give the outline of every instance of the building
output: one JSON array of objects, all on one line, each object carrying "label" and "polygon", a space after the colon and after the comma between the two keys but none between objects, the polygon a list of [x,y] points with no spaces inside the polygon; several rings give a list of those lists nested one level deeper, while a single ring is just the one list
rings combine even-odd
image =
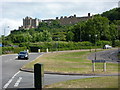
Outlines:
[{"label": "building", "polygon": [[67,16],[62,17],[64,16],[59,17],[61,18],[56,17],[56,19],[50,19],[44,20],[40,21],[42,20],[35,18],[36,19],[31,19],[33,18],[26,16],[28,17],[23,18],[23,26],[19,27],[19,30],[26,29],[37,28],[40,22],[44,22],[49,24],[53,21],[56,20],[60,22],[60,25],[64,25],[75,24],[81,21],[85,21],[93,17],[89,15],[91,14],[89,13],[88,12],[88,16],[80,17],[75,16],[77,15],[67,17]]},{"label": "building", "polygon": [[80,17],[75,16],[77,15],[67,17],[67,16],[62,17],[64,16],[59,17],[61,18],[57,17],[55,18],[57,19],[54,19],[42,20],[42,22],[50,23],[54,20],[55,20],[59,21],[61,25],[64,25],[75,24],[81,21],[85,21],[93,17],[89,15],[91,14],[89,13],[88,12],[88,16]]},{"label": "building", "polygon": [[26,16],[28,17],[23,18],[23,26],[19,27],[19,30],[26,29],[37,28],[39,24],[41,21],[42,20],[36,19],[38,18],[32,19],[33,18]]}]

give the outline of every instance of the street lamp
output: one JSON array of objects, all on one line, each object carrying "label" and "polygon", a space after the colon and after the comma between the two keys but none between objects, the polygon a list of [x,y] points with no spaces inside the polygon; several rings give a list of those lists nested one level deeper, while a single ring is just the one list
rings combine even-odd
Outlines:
[{"label": "street lamp", "polygon": [[97,35],[95,35],[95,61],[96,59],[96,43]]},{"label": "street lamp", "polygon": [[[91,42],[91,35],[89,35],[89,42]],[[91,44],[90,46],[90,53],[91,51]]]},{"label": "street lamp", "polygon": [[58,36],[58,52],[59,50],[59,42],[60,38]]},{"label": "street lamp", "polygon": [[81,25],[80,28],[80,43],[82,41],[81,38]]},{"label": "street lamp", "polygon": [[4,28],[4,34],[3,37],[4,35],[3,41],[4,39],[3,43],[4,42],[3,46],[5,46],[5,38],[6,32],[6,28],[9,28],[9,26],[8,26]]}]

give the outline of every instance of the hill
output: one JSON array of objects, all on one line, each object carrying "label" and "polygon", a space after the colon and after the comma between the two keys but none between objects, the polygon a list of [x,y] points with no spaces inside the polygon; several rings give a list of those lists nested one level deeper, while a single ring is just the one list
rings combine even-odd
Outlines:
[{"label": "hill", "polygon": [[101,16],[107,17],[110,21],[116,20],[120,20],[120,8],[116,8],[112,9],[108,11],[102,13]]}]

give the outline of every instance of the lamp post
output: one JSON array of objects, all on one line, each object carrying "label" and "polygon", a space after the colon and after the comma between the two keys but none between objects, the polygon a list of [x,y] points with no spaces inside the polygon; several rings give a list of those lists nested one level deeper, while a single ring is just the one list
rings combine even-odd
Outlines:
[{"label": "lamp post", "polygon": [[96,43],[97,35],[95,35],[95,61],[96,59]]},{"label": "lamp post", "polygon": [[59,42],[60,38],[58,36],[58,52],[59,50]]},{"label": "lamp post", "polygon": [[81,38],[81,25],[80,28],[80,43],[82,41]]},{"label": "lamp post", "polygon": [[[89,35],[89,40],[91,43],[91,35]],[[90,53],[91,51],[91,44],[90,46]]]},{"label": "lamp post", "polygon": [[4,28],[4,36],[3,41],[4,39],[3,43],[4,42],[3,46],[5,46],[5,38],[6,32],[6,28],[9,28],[9,26],[8,26]]}]

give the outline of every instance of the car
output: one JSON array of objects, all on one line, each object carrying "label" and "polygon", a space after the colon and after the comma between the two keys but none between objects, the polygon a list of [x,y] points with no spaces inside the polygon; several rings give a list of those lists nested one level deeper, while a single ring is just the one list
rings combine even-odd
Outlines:
[{"label": "car", "polygon": [[103,49],[111,49],[113,47],[109,45],[104,45]]},{"label": "car", "polygon": [[29,55],[27,51],[22,51],[18,53],[18,59],[27,59],[28,60],[29,59]]}]

